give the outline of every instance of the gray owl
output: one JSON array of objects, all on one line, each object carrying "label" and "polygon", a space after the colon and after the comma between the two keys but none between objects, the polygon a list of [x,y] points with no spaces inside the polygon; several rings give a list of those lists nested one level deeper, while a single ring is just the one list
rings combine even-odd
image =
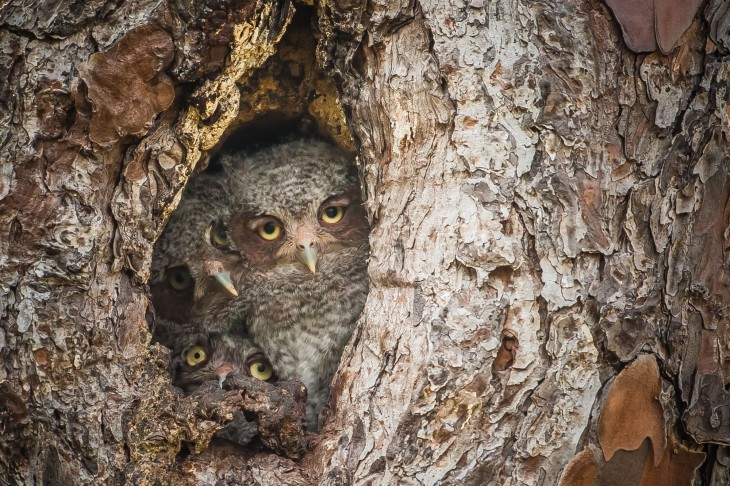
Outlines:
[{"label": "gray owl", "polygon": [[368,290],[369,224],[363,206],[356,169],[351,158],[332,145],[314,140],[296,140],[269,147],[252,154],[237,154],[224,159],[230,173],[230,191],[233,213],[228,226],[233,246],[240,252],[245,270],[236,274],[240,294],[232,307],[239,312],[254,340],[269,358],[281,379],[302,381],[308,389],[307,413],[310,429],[317,429],[320,413],[327,399],[331,380],[345,346],[363,309]]},{"label": "gray owl", "polygon": [[[237,292],[232,283],[229,267],[241,259],[232,251],[225,222],[229,217],[229,201],[223,177],[201,175],[190,183],[177,209],[172,213],[165,229],[155,245],[151,268],[150,290],[157,317],[155,325],[155,339],[168,347],[175,347],[175,341],[181,333],[197,332],[201,330],[208,332],[228,328],[228,321],[209,319],[211,315],[224,312],[226,307]],[[198,323],[206,322],[206,328],[200,329]]]},{"label": "gray owl", "polygon": [[[249,339],[241,336],[233,336],[229,333],[200,333],[180,336],[176,342],[176,348],[172,350],[170,373],[173,384],[188,393],[195,391],[205,382],[218,381],[220,387],[229,373],[236,373],[264,381],[273,382],[277,377],[269,361]],[[257,433],[257,423],[247,420],[243,412],[239,411],[234,417],[232,422],[215,436],[243,445],[248,444]]]},{"label": "gray owl", "polygon": [[216,380],[222,383],[228,374],[234,372],[255,378],[264,381],[275,381],[277,377],[268,359],[254,343],[245,337],[226,333],[200,333],[181,336],[172,352],[172,356],[170,372],[172,383],[189,394],[199,388],[203,383]]}]

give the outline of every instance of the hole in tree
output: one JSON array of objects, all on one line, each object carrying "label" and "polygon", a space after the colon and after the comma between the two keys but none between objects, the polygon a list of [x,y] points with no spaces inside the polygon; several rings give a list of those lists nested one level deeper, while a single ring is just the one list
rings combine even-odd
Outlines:
[{"label": "hole in tree", "polygon": [[[278,437],[256,437],[256,422],[268,410],[285,410],[280,421],[297,421],[305,411],[309,430],[316,430],[328,399],[329,382],[364,304],[367,291],[368,226],[354,156],[353,144],[342,109],[337,103],[337,89],[315,64],[316,41],[312,31],[313,10],[301,6],[278,47],[277,53],[240,86],[241,96],[239,112],[216,147],[204,155],[155,246],[150,287],[154,310],[153,339],[171,350],[171,382],[189,394],[241,389],[269,406],[243,410],[219,436],[243,446],[260,440],[266,445],[288,442]],[[177,460],[184,460],[194,447],[183,446]],[[316,379],[302,369],[308,366],[322,375]],[[296,455],[290,450],[276,450],[288,456]],[[324,366],[316,360],[330,359]],[[306,383],[306,392],[296,380]]]}]

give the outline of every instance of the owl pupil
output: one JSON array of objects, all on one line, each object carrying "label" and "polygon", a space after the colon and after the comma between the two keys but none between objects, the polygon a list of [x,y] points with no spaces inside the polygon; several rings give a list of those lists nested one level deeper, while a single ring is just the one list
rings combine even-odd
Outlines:
[{"label": "owl pupil", "polygon": [[328,207],[325,211],[326,215],[331,218],[333,218],[337,216],[337,208],[333,207]]},{"label": "owl pupil", "polygon": [[259,373],[262,373],[266,371],[266,367],[263,363],[259,363],[257,366],[257,369]]},{"label": "owl pupil", "polygon": [[194,357],[196,360],[201,358],[201,356],[199,352],[195,352],[197,353],[194,353]]},{"label": "owl pupil", "polygon": [[273,234],[276,230],[276,226],[271,222],[267,222],[263,227],[265,233],[269,234]]}]

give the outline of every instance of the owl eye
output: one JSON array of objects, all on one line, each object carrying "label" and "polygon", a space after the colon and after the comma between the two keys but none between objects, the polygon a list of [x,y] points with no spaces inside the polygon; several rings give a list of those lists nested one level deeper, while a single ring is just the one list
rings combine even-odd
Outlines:
[{"label": "owl eye", "polygon": [[207,360],[207,354],[205,349],[201,346],[194,346],[185,351],[185,357],[186,363],[190,366],[195,366],[199,365]]},{"label": "owl eye", "polygon": [[218,222],[212,225],[210,229],[210,240],[213,245],[221,247],[222,246],[229,246],[231,242],[228,230],[223,223]]},{"label": "owl eye", "polygon": [[275,222],[269,221],[262,225],[258,229],[258,234],[264,239],[268,241],[272,241],[280,237],[281,231],[281,226]]},{"label": "owl eye", "polygon": [[329,224],[334,224],[339,222],[342,218],[344,214],[344,207],[340,206],[329,206],[324,209],[321,216],[322,221]]},{"label": "owl eye", "polygon": [[263,381],[267,381],[272,378],[273,374],[273,369],[271,365],[264,357],[260,357],[249,363],[249,372],[252,377]]},{"label": "owl eye", "polygon": [[193,282],[192,278],[187,268],[179,266],[169,269],[167,275],[167,279],[170,286],[175,290],[181,291],[186,290],[192,286]]}]

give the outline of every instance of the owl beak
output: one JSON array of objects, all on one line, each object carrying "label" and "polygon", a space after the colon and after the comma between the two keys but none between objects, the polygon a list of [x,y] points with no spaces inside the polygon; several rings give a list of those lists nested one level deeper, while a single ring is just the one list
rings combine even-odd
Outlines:
[{"label": "owl beak", "polygon": [[212,275],[218,283],[222,285],[226,291],[230,293],[233,296],[239,296],[232,282],[229,271],[224,271],[222,272],[214,272]]},{"label": "owl beak", "polygon": [[299,258],[301,262],[305,264],[314,275],[316,273],[317,251],[312,247],[306,247],[299,251]]},{"label": "owl beak", "polygon": [[234,369],[229,363],[224,363],[224,364],[215,369],[214,373],[217,378],[218,376],[219,382],[219,387],[222,388],[224,382],[225,382],[227,375],[234,371]]},{"label": "owl beak", "polygon": [[204,262],[204,268],[207,275],[214,278],[219,283],[223,286],[225,290],[233,296],[239,296],[232,282],[230,272],[226,270],[221,262],[212,260],[208,260]]},{"label": "owl beak", "polygon": [[316,273],[317,254],[316,245],[315,247],[316,237],[314,231],[304,226],[300,226],[296,232],[296,243],[299,250],[298,255],[300,261],[314,274]]}]

